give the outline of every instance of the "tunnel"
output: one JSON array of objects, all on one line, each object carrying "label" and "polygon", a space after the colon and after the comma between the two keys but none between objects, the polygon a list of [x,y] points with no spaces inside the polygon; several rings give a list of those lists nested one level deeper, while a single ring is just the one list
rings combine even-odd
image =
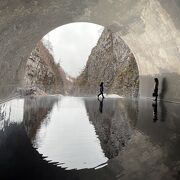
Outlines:
[{"label": "tunnel", "polygon": [[[2,175],[4,179],[15,176],[7,175],[9,170],[22,178],[27,177],[26,173],[32,173],[32,178],[37,178],[37,172],[39,168],[39,177],[58,179],[62,177],[69,179],[108,179],[145,179],[176,179],[180,178],[179,154],[180,144],[179,118],[180,86],[180,0],[74,0],[0,0],[0,80],[0,152]],[[59,96],[48,97],[26,97],[22,99],[13,99],[16,88],[25,86],[24,78],[27,60],[38,42],[42,39],[44,35],[56,28],[73,22],[87,22],[100,25],[114,32],[118,32],[133,54],[137,63],[139,74],[139,95],[137,99],[105,99],[104,103],[96,99]],[[80,147],[84,137],[91,140],[90,135],[94,138],[90,152],[99,151],[96,158],[89,152],[89,160],[100,159],[98,166],[93,165],[88,169],[73,170],[77,166],[72,166],[71,170],[65,171],[66,165],[57,166],[62,162],[56,156],[47,160],[48,153],[57,148],[55,144],[61,140],[66,147],[66,139],[78,138]],[[159,98],[157,104],[152,104],[152,96],[154,85],[154,78],[159,78]],[[69,127],[77,132],[65,138],[58,133]],[[78,132],[78,128],[84,123],[88,124],[87,129]],[[86,120],[74,123],[73,118],[80,119],[77,112]],[[47,139],[43,139],[46,127],[50,129]],[[42,142],[47,145],[39,150],[36,146]],[[53,147],[50,151],[44,153],[49,144]],[[59,118],[63,114],[69,121]],[[51,142],[55,134],[57,142]],[[89,147],[90,143],[86,142],[85,146]],[[31,163],[27,167],[22,164]],[[12,165],[6,162],[14,161]],[[83,167],[87,165],[83,160]],[[24,168],[24,175],[20,170]],[[60,144],[57,149],[61,151]],[[58,123],[62,121],[64,126]],[[64,151],[60,158],[64,157]],[[84,158],[88,157],[84,152]],[[54,118],[51,123],[51,116]]]}]

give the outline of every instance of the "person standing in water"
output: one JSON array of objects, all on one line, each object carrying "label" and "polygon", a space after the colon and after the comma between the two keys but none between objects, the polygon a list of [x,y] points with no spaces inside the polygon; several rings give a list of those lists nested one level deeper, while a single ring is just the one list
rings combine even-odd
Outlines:
[{"label": "person standing in water", "polygon": [[158,78],[154,78],[155,84],[154,88],[153,97],[155,97],[155,101],[157,101],[158,93],[158,89],[159,83]]},{"label": "person standing in water", "polygon": [[101,82],[100,85],[100,93],[98,95],[98,99],[101,94],[102,96],[102,98],[104,98],[103,91],[104,93],[104,88],[103,84],[105,83]]}]

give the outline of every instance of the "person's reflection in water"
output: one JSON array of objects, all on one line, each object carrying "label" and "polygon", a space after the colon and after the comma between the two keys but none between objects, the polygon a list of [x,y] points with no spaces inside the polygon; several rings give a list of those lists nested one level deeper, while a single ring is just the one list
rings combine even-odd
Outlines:
[{"label": "person's reflection in water", "polygon": [[103,113],[103,101],[104,99],[103,98],[101,99],[98,98],[99,104],[99,109],[100,113]]},{"label": "person's reflection in water", "polygon": [[166,120],[167,112],[166,106],[164,102],[164,99],[168,89],[168,85],[167,82],[166,77],[163,77],[162,81],[162,85],[160,86],[162,86],[160,96],[160,113],[161,111],[160,115],[161,119],[162,122]]},{"label": "person's reflection in water", "polygon": [[153,104],[152,102],[153,112],[153,120],[155,123],[158,119],[158,114],[157,107],[158,109],[157,102],[156,100]]}]

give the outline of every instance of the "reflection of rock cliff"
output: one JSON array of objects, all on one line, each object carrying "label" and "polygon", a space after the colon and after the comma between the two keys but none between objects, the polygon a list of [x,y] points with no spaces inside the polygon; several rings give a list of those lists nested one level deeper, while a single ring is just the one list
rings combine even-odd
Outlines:
[{"label": "reflection of rock cliff", "polygon": [[102,34],[98,42],[96,47],[94,47],[88,60],[85,68],[81,74],[77,79],[75,85],[77,86],[76,91],[79,91],[79,93],[88,94],[97,94],[99,82],[104,81],[105,83],[105,89],[106,93],[115,93],[119,95],[131,97],[138,97],[139,81],[139,74],[137,65],[134,57],[132,53],[128,47],[122,39],[118,33],[112,33],[109,29],[105,29]]},{"label": "reflection of rock cliff", "polygon": [[46,96],[48,97],[36,97],[26,98],[24,101],[24,115],[23,120],[27,133],[29,137],[33,141],[38,129],[40,128],[41,123],[47,123],[48,116],[52,109],[54,104],[58,101],[58,98],[56,97],[50,97]]},{"label": "reflection of rock cliff", "polygon": [[[98,109],[99,104],[98,102],[94,103],[96,101],[86,100],[85,103],[88,115],[90,120],[93,124],[101,142],[101,146],[105,154],[109,159],[114,157],[118,155],[119,151],[126,145],[132,134],[132,126],[136,120],[137,116],[137,104],[135,101],[134,103],[123,100],[110,100],[106,99],[108,100],[104,100],[103,107],[103,113],[100,113]],[[129,115],[133,113],[132,117]],[[127,121],[128,118],[131,121]],[[130,109],[131,113],[128,112]]]},{"label": "reflection of rock cliff", "polygon": [[31,55],[28,60],[26,65],[25,78],[25,82],[26,86],[35,86],[48,93],[64,93],[64,85],[62,76],[65,76],[61,70],[61,67],[57,64],[55,64],[53,56],[51,54],[48,49],[44,46],[42,42],[40,42],[36,45],[38,46],[32,51]]}]

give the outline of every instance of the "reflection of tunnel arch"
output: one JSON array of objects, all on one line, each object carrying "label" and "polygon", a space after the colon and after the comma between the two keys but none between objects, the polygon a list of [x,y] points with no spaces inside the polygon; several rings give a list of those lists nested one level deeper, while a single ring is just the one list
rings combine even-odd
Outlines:
[{"label": "reflection of tunnel arch", "polygon": [[2,53],[1,62],[1,70],[0,77],[2,80],[1,85],[4,84],[17,82],[21,82],[21,77],[25,63],[25,61],[33,48],[35,43],[45,34],[56,27],[65,24],[77,21],[83,21],[96,23],[120,32],[123,38],[134,54],[137,61],[141,77],[140,82],[140,96],[151,96],[151,94],[153,83],[152,76],[166,77],[168,86],[168,90],[165,99],[174,100],[180,100],[180,95],[178,91],[180,87],[179,83],[175,83],[179,78],[179,33],[180,25],[178,22],[180,9],[178,0],[172,0],[171,2],[167,0],[139,0],[117,1],[113,0],[109,1],[97,0],[90,1],[62,1],[60,2],[56,0],[43,2],[42,0],[29,2],[17,0],[13,1],[8,0],[1,3],[1,27],[0,25],[1,38],[0,49]]},{"label": "reflection of tunnel arch", "polygon": [[[88,180],[94,178],[102,179],[107,180],[112,179],[112,180],[116,179],[114,173],[113,175],[113,170],[109,169],[105,167],[99,170],[91,169],[86,169],[75,171],[77,170],[70,170],[66,171],[64,168],[58,167],[58,163],[47,161],[45,157],[37,151],[37,149],[33,147],[30,140],[27,135],[23,124],[12,124],[3,130],[0,130],[0,139],[1,137],[0,146],[0,165],[1,171],[0,178],[3,179],[32,179],[43,179],[47,180],[52,179],[54,180],[59,179],[73,180],[86,179]],[[111,171],[111,173],[108,172]]]},{"label": "reflection of tunnel arch", "polygon": [[[56,179],[60,178],[65,179],[77,179],[77,173],[73,170],[68,172],[64,170],[64,169],[57,166],[57,163],[50,162],[46,160],[44,156],[38,152],[35,148],[33,148],[30,140],[27,135],[24,127],[23,124],[12,124],[8,127],[6,127],[4,131],[0,131],[1,141],[0,155],[1,163],[0,162],[1,172],[2,172],[0,176],[3,179],[11,179],[15,178],[20,179]],[[8,164],[5,162],[9,162]]]}]

